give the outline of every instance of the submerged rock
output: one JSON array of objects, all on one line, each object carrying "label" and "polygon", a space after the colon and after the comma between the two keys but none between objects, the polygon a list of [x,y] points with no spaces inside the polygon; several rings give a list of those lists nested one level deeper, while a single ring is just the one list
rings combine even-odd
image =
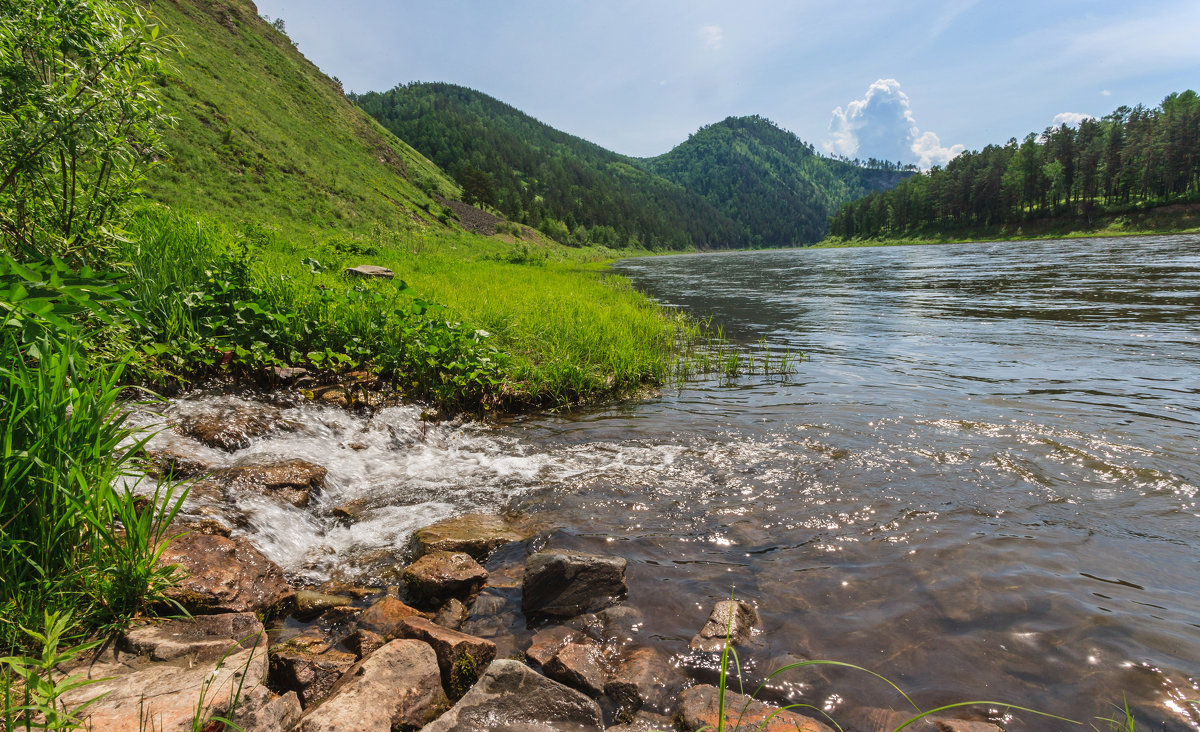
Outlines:
[{"label": "submerged rock", "polygon": [[460,630],[467,619],[468,615],[468,609],[462,602],[455,598],[451,598],[439,609],[434,618],[434,622],[447,628],[454,630]]},{"label": "submerged rock", "polygon": [[157,478],[180,479],[198,477],[212,472],[216,469],[211,465],[198,457],[176,448],[165,448],[146,451],[146,459],[149,473]]},{"label": "submerged rock", "polygon": [[270,432],[281,421],[281,414],[278,409],[264,405],[239,403],[233,404],[208,405],[203,413],[184,417],[176,427],[179,432],[211,447],[231,452],[248,447],[254,439]]},{"label": "submerged rock", "polygon": [[522,610],[528,615],[540,615],[570,617],[599,610],[622,601],[628,595],[625,580],[626,559],[569,551],[552,550],[538,553],[528,557],[523,582]]},{"label": "submerged rock", "polygon": [[172,541],[160,556],[159,567],[175,564],[187,575],[165,594],[192,613],[230,613],[253,612],[263,616],[272,616],[290,608],[295,598],[295,593],[285,580],[282,569],[266,558],[243,537],[232,539],[217,535],[187,534]]},{"label": "submerged rock", "polygon": [[[885,708],[859,707],[848,711],[844,716],[844,722],[857,732],[891,732],[905,723],[914,716],[913,710],[897,711]],[[1001,732],[1001,728],[992,722],[956,719],[943,716],[930,716],[917,721],[903,728],[915,732]]]},{"label": "submerged rock", "polygon": [[[726,690],[723,727],[727,729],[753,729],[762,732],[833,732],[830,727],[814,719],[764,703],[736,693]],[[699,685],[686,690],[680,696],[680,706],[676,717],[682,729],[691,732],[704,728],[717,729],[722,713],[719,702],[720,689],[710,685]]]},{"label": "submerged rock", "polygon": [[476,684],[449,711],[424,728],[423,732],[494,732],[519,730],[523,732],[600,732],[603,728],[601,710],[596,702],[583,694],[545,677],[519,662],[511,660],[499,660],[492,663]]},{"label": "submerged rock", "polygon": [[296,591],[296,604],[295,615],[302,620],[314,618],[335,607],[350,606],[353,600],[347,596],[326,594],[305,589]]},{"label": "submerged rock", "polygon": [[390,642],[351,667],[337,683],[324,703],[307,712],[296,728],[297,732],[340,732],[346,730],[361,732],[390,732],[394,729],[420,727],[434,718],[437,709],[446,703],[436,657],[430,645],[414,640],[396,640]]},{"label": "submerged rock", "polygon": [[468,599],[478,594],[488,577],[488,572],[466,553],[440,551],[424,555],[404,570],[402,577],[407,589],[420,603],[435,604],[442,600],[453,597]]},{"label": "submerged rock", "polygon": [[504,517],[491,514],[467,514],[446,519],[417,530],[413,536],[414,552],[419,556],[438,551],[461,552],[469,554],[478,561],[484,561],[491,552],[507,543],[525,541],[532,533],[515,525]]},{"label": "submerged rock", "polygon": [[327,470],[323,467],[298,459],[270,462],[255,459],[221,472],[220,476],[229,487],[249,489],[279,498],[299,508],[307,507],[313,491],[319,491],[324,487]]},{"label": "submerged rock", "polygon": [[759,617],[754,607],[744,602],[727,600],[716,603],[706,623],[698,634],[692,638],[689,647],[693,649],[708,652],[717,652],[723,649],[727,636],[731,645],[742,645],[750,639],[753,629],[760,625]]},{"label": "submerged rock", "polygon": [[562,648],[570,643],[582,642],[585,637],[581,631],[565,626],[550,626],[536,632],[526,653],[527,658],[543,667]]},{"label": "submerged rock", "polygon": [[621,659],[604,688],[604,692],[626,715],[645,708],[658,712],[668,712],[684,680],[662,652],[652,646],[632,650]]}]

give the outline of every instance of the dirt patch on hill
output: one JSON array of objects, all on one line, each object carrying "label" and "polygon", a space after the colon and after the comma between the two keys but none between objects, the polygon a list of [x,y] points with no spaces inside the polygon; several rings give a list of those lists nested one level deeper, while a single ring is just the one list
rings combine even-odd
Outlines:
[{"label": "dirt patch on hill", "polygon": [[450,200],[438,197],[439,203],[451,209],[465,230],[487,236],[493,236],[496,232],[496,224],[503,219],[480,209],[459,201]]}]

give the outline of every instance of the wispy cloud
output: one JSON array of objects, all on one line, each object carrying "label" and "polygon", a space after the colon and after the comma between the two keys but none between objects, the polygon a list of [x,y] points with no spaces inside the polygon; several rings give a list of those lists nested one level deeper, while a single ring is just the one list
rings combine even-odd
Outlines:
[{"label": "wispy cloud", "polygon": [[722,48],[724,40],[724,32],[721,26],[717,25],[704,25],[697,32],[697,36],[701,39],[702,43],[706,49],[715,51]]},{"label": "wispy cloud", "polygon": [[870,85],[864,97],[835,109],[829,127],[829,136],[824,144],[826,151],[847,156],[868,157],[893,161],[914,162],[923,169],[944,164],[965,149],[963,145],[944,146],[937,135],[930,131],[921,132],[916,123],[909,99],[896,79],[879,79]]}]

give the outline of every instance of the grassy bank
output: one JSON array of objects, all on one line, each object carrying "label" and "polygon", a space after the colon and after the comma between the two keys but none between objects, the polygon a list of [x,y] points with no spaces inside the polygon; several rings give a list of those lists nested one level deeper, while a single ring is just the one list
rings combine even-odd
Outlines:
[{"label": "grassy bank", "polygon": [[1169,234],[1200,233],[1200,204],[1175,204],[1154,208],[1133,208],[1122,212],[1097,216],[1090,226],[1074,217],[1040,219],[1026,222],[1014,227],[995,227],[925,228],[902,237],[866,238],[845,238],[830,236],[813,246],[823,248],[988,242],[1160,235]]}]

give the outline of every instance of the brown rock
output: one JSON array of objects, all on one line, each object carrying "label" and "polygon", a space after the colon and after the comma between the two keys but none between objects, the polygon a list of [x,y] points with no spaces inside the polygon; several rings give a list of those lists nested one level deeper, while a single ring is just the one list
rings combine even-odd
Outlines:
[{"label": "brown rock", "polygon": [[415,549],[418,556],[437,551],[462,552],[470,555],[478,561],[484,561],[491,552],[504,544],[523,541],[530,537],[531,533],[516,526],[501,516],[489,514],[466,514],[441,521],[416,531],[413,536]]},{"label": "brown rock", "polygon": [[261,642],[264,628],[252,612],[197,616],[191,619],[177,619],[151,623],[131,628],[121,636],[120,647],[128,652],[146,656],[155,661],[166,661],[186,656],[191,662],[217,660],[237,645],[245,649],[253,648]]},{"label": "brown rock", "polygon": [[716,603],[706,623],[698,634],[690,641],[689,648],[707,652],[717,652],[723,649],[727,636],[731,645],[740,645],[748,641],[754,628],[760,625],[759,617],[754,607],[744,602],[727,600]]},{"label": "brown rock", "polygon": [[[757,701],[745,696],[725,690],[724,728],[733,729],[740,724],[742,729],[754,729],[763,732],[832,732],[831,728],[816,720]],[[677,717],[682,729],[694,732],[704,727],[717,728],[721,715],[719,704],[719,688],[709,685],[699,685],[686,690],[680,695],[680,705]]]},{"label": "brown rock", "polygon": [[550,732],[600,732],[603,728],[601,711],[597,703],[583,694],[544,677],[523,664],[512,660],[499,660],[493,662],[475,685],[447,712],[425,728],[422,732]]},{"label": "brown rock", "polygon": [[423,616],[421,612],[409,606],[398,599],[389,595],[384,597],[361,613],[358,618],[358,627],[374,632],[388,640],[399,637],[400,629],[403,620],[410,617],[418,617]]},{"label": "brown rock", "polygon": [[[886,708],[858,707],[847,711],[843,716],[846,723],[859,732],[891,732],[904,724],[917,713],[911,710],[901,711]],[[1001,732],[1001,728],[991,722],[956,719],[940,716],[930,716],[910,724],[903,729],[915,732]]]},{"label": "brown rock", "polygon": [[605,688],[605,671],[601,663],[600,650],[596,643],[568,643],[557,652],[543,667],[543,671],[548,677],[595,698],[599,697]]},{"label": "brown rock", "polygon": [[276,462],[263,462],[253,461],[240,464],[219,474],[228,486],[253,490],[277,497],[301,509],[308,505],[312,492],[323,488],[327,472],[326,468],[298,459]]},{"label": "brown rock", "polygon": [[453,696],[462,696],[454,693],[456,689],[465,692],[496,655],[495,643],[440,626],[425,618],[409,617],[400,622],[400,637],[420,640],[430,645],[434,649],[442,676],[443,683]]},{"label": "brown rock", "polygon": [[227,538],[231,537],[231,529],[215,518],[202,518],[194,519],[184,518],[173,521],[166,533],[167,536],[173,536],[184,533],[192,533],[215,536],[221,536]]},{"label": "brown rock", "polygon": [[386,643],[385,639],[381,636],[371,631],[359,628],[341,642],[353,652],[354,652],[359,660],[364,658],[380,648]]},{"label": "brown rock", "polygon": [[231,452],[248,447],[253,439],[269,433],[280,420],[280,410],[263,405],[251,405],[242,403],[209,406],[204,413],[186,417],[177,425],[180,432],[209,446]]},{"label": "brown rock", "polygon": [[248,715],[263,705],[269,696],[265,685],[267,666],[266,655],[260,646],[255,649],[238,650],[227,656],[198,663],[182,656],[171,661],[131,666],[119,664],[100,664],[85,668],[83,675],[98,682],[71,690],[59,698],[59,703],[68,708],[75,708],[89,700],[96,700],[81,714],[84,727],[92,732],[124,732],[141,729],[140,719],[152,720],[155,732],[190,732],[199,704],[202,718],[230,715],[229,700],[239,698],[239,710]]},{"label": "brown rock", "polygon": [[460,630],[468,617],[468,609],[462,602],[455,598],[451,598],[438,611],[433,619],[435,623],[454,630]]},{"label": "brown rock", "polygon": [[249,612],[270,616],[289,608],[294,600],[295,594],[285,581],[282,570],[259,552],[243,537],[232,539],[219,536],[188,534],[172,541],[161,555],[158,566],[177,565],[187,575],[165,594],[192,613]]},{"label": "brown rock", "polygon": [[428,644],[412,640],[395,640],[385,645],[350,668],[336,685],[325,702],[308,712],[296,728],[297,732],[341,732],[345,730],[360,732],[389,732],[394,729],[421,727],[433,719],[437,709],[445,703],[436,656]]},{"label": "brown rock", "polygon": [[293,691],[297,693],[302,706],[306,708],[327,697],[336,682],[358,659],[354,655],[332,648],[319,631],[309,630],[269,650],[270,679],[273,689],[284,691]]},{"label": "brown rock", "polygon": [[669,716],[649,713],[643,711],[637,713],[631,721],[606,728],[605,732],[667,732],[675,728],[673,719]]},{"label": "brown rock", "polygon": [[682,679],[661,651],[652,647],[642,647],[629,652],[618,664],[611,677],[604,687],[604,693],[611,699],[627,714],[635,712],[645,707],[660,712],[668,712]]},{"label": "brown rock", "polygon": [[487,579],[488,573],[473,559],[465,553],[440,551],[424,555],[404,570],[403,579],[410,593],[420,601],[428,603],[452,597],[468,598],[479,593]]},{"label": "brown rock", "polygon": [[584,635],[577,630],[564,626],[550,626],[535,633],[526,655],[530,660],[542,666],[546,665],[560,649],[570,643],[575,643],[584,641]]},{"label": "brown rock", "polygon": [[234,720],[242,729],[248,732],[290,732],[301,718],[302,708],[296,692],[289,692],[268,701],[260,708],[247,713],[239,713]]}]

